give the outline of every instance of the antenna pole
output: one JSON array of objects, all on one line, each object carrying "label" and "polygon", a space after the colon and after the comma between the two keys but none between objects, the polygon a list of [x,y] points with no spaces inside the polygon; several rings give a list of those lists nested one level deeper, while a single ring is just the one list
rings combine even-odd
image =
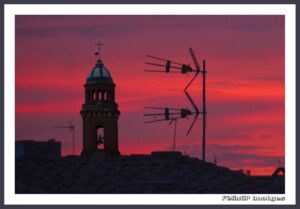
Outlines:
[{"label": "antenna pole", "polygon": [[71,130],[72,134],[72,152],[74,156],[75,154],[75,126],[70,122],[69,121],[69,126],[56,126],[51,128],[60,128],[67,129],[69,130],[69,134]]},{"label": "antenna pole", "polygon": [[72,129],[73,133],[72,135],[73,145],[73,155],[75,155],[75,132],[74,128],[75,130],[74,126]]},{"label": "antenna pole", "polygon": [[203,135],[203,139],[202,154],[202,160],[205,161],[205,151],[206,135],[206,113],[207,115],[206,110],[206,87],[205,89],[206,83],[206,73],[205,60],[203,60],[203,73],[202,71],[203,79],[203,92],[202,96],[203,106],[203,133],[202,131]]},{"label": "antenna pole", "polygon": [[173,149],[172,149],[174,153],[176,144],[175,142],[176,140],[176,133],[177,123],[177,119],[174,119],[175,121],[174,127],[175,125],[174,130],[173,143]]}]

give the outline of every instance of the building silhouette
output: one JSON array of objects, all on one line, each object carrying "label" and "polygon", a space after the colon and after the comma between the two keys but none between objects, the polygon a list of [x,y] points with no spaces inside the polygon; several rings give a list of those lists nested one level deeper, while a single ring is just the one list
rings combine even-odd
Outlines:
[{"label": "building silhouette", "polygon": [[120,154],[118,147],[118,120],[120,113],[118,109],[118,105],[115,101],[115,84],[108,69],[104,65],[102,61],[99,57],[94,68],[91,71],[88,76],[84,85],[85,91],[85,102],[82,106],[82,110],[80,112],[83,122],[83,149],[81,154],[82,156],[99,155],[111,155],[115,156]]},{"label": "building silhouette", "polygon": [[61,155],[61,144],[60,142],[55,140],[56,139],[49,139],[48,141],[44,141],[26,140],[19,140],[15,142],[15,148],[16,150],[15,155],[16,157],[35,158],[51,158],[60,157]]}]

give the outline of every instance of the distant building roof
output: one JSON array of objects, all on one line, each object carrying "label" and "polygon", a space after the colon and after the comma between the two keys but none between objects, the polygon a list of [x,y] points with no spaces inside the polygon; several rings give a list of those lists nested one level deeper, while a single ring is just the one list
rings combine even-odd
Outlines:
[{"label": "distant building roof", "polygon": [[15,144],[16,144],[15,149],[15,156],[18,157],[40,158],[56,157],[60,157],[61,155],[61,144],[59,141],[55,141],[55,139],[49,139],[48,141],[44,141],[26,140],[17,140]]}]

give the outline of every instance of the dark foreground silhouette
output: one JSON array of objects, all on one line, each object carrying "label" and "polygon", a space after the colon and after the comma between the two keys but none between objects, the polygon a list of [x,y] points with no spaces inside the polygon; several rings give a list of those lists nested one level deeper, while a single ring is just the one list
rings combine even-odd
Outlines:
[{"label": "dark foreground silhouette", "polygon": [[158,152],[150,155],[136,155],[117,157],[106,157],[102,156],[86,157],[79,157],[75,156],[47,159],[32,159],[18,158],[16,161],[16,193],[106,193],[121,194],[119,193],[132,194],[146,193],[165,194],[187,193],[208,194],[238,193],[251,194],[257,193],[272,194],[283,194],[285,185],[284,176],[249,176],[245,175],[240,172],[232,171],[227,168],[208,163],[195,158],[184,156],[177,152],[169,153]]}]

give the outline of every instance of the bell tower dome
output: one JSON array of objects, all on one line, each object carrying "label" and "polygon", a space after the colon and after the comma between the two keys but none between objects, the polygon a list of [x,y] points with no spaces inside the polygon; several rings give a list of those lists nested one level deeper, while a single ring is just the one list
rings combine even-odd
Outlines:
[{"label": "bell tower dome", "polygon": [[118,120],[120,113],[118,109],[118,105],[115,101],[115,84],[108,69],[104,65],[100,58],[100,42],[98,51],[94,54],[99,55],[99,57],[94,67],[89,74],[84,85],[85,91],[85,101],[80,112],[83,122],[83,149],[81,155],[84,156],[102,154],[115,156],[120,154],[118,147]]}]

